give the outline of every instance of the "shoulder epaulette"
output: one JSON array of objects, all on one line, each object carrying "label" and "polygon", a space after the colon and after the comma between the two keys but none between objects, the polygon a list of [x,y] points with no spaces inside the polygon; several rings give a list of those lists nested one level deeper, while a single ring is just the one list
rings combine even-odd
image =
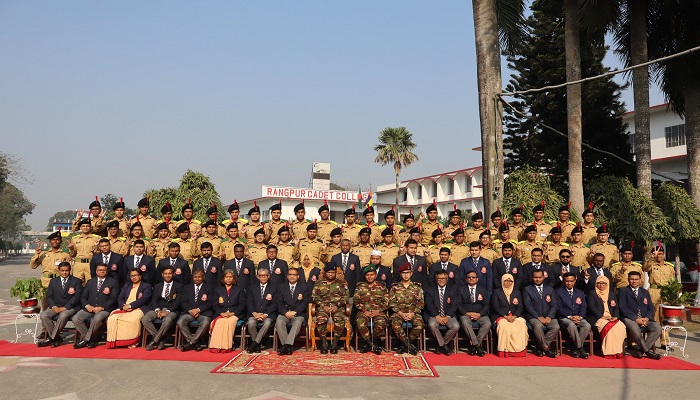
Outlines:
[{"label": "shoulder epaulette", "polygon": [[589,244],[584,244],[584,247],[590,248],[592,246]]},{"label": "shoulder epaulette", "polygon": [[664,264],[668,265],[675,268],[674,264],[667,261],[665,261]]},{"label": "shoulder epaulette", "polygon": [[177,243],[178,242],[182,239],[178,238],[174,238],[176,239],[172,239],[171,242]]},{"label": "shoulder epaulette", "polygon": [[550,225],[555,224],[559,221],[556,220],[553,220],[549,222]]},{"label": "shoulder epaulette", "polygon": [[231,223],[232,221],[229,219],[227,219],[223,221],[222,224],[226,225],[225,226]]},{"label": "shoulder epaulette", "polygon": [[248,247],[249,249],[255,247],[254,245],[249,245]]},{"label": "shoulder epaulette", "polygon": [[245,224],[246,223],[248,223],[248,220],[243,218],[238,219]]},{"label": "shoulder epaulette", "polygon": [[632,261],[632,264],[637,265],[637,266],[642,267],[642,264],[638,263],[639,262]]},{"label": "shoulder epaulette", "polygon": [[443,247],[450,249],[451,249],[451,246],[448,244],[445,243],[441,245],[441,249]]},{"label": "shoulder epaulette", "polygon": [[560,242],[561,245],[565,247],[569,247],[570,246],[569,244],[564,242]]},{"label": "shoulder epaulette", "polygon": [[226,227],[223,223],[219,222],[218,225],[225,228]]},{"label": "shoulder epaulette", "polygon": [[396,224],[394,225],[400,229],[404,229],[404,226],[399,224]]},{"label": "shoulder epaulette", "polygon": [[119,237],[117,240],[124,242],[127,240],[126,237]]},{"label": "shoulder epaulette", "polygon": [[181,220],[179,221],[175,221],[176,225],[178,226],[182,224],[184,221],[185,223],[185,220]]},{"label": "shoulder epaulette", "polygon": [[364,226],[367,224],[364,222],[358,222],[357,225]]},{"label": "shoulder epaulette", "polygon": [[231,239],[227,238],[223,238],[222,240],[222,244],[223,243],[227,242]]},{"label": "shoulder epaulette", "polygon": [[313,221],[309,219],[305,219],[305,221],[310,223],[313,222]]},{"label": "shoulder epaulette", "polygon": [[495,244],[496,243],[500,243],[503,241],[500,239],[496,239],[492,242]]},{"label": "shoulder epaulette", "polygon": [[330,223],[337,226],[338,224],[338,223],[332,220],[330,220]]},{"label": "shoulder epaulette", "polygon": [[92,237],[97,238],[102,238],[100,236],[95,234],[91,234]]},{"label": "shoulder epaulette", "polygon": [[419,222],[424,223],[426,223],[430,221],[427,219],[423,219]]},{"label": "shoulder epaulette", "polygon": [[269,220],[263,220],[262,222],[266,224],[267,224],[271,221]]},{"label": "shoulder epaulette", "polygon": [[239,238],[238,240],[242,243],[246,243],[248,241],[244,238]]},{"label": "shoulder epaulette", "polygon": [[149,242],[152,240],[149,238],[145,237],[141,239],[145,241],[147,242]]},{"label": "shoulder epaulette", "polygon": [[69,254],[69,251],[66,249],[62,249],[63,252],[67,254]]},{"label": "shoulder epaulette", "polygon": [[320,239],[315,239],[317,242],[322,243],[324,242]]},{"label": "shoulder epaulette", "polygon": [[612,264],[612,267],[614,267],[614,266],[622,264],[621,262],[616,262]]},{"label": "shoulder epaulette", "polygon": [[194,223],[201,224],[201,221],[195,219],[191,221]]}]

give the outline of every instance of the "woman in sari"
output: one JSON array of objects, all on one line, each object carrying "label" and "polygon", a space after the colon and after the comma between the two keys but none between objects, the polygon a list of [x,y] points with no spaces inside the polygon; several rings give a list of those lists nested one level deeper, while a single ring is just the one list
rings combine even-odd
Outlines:
[{"label": "woman in sari", "polygon": [[491,318],[497,328],[497,335],[498,339],[497,348],[499,357],[525,357],[527,351],[528,333],[526,322],[522,315],[524,307],[522,295],[519,291],[514,289],[514,277],[510,274],[504,274],[501,279],[501,288],[494,290],[491,299]]},{"label": "woman in sari", "polygon": [[244,289],[237,285],[237,281],[233,270],[228,269],[224,271],[221,281],[221,285],[216,288],[214,292],[214,304],[213,306],[215,317],[210,326],[210,334],[209,351],[215,353],[232,352],[233,340],[238,320],[244,317],[246,300]]},{"label": "woman in sari", "polygon": [[302,254],[301,254],[299,262],[294,266],[298,268],[300,277],[298,281],[306,284],[310,291],[312,291],[316,281],[320,279],[321,271],[320,264],[316,261],[312,255],[307,252]]},{"label": "woman in sari", "polygon": [[618,319],[619,313],[615,293],[610,290],[608,277],[600,276],[596,278],[595,290],[589,292],[587,296],[587,321],[598,330],[602,342],[601,346],[603,354],[605,358],[622,358],[624,351],[624,341],[626,338],[626,326]]},{"label": "woman in sari", "polygon": [[152,288],[150,284],[142,281],[142,271],[138,269],[134,269],[129,272],[130,282],[126,283],[122,289],[118,298],[118,310],[113,311],[107,320],[107,340],[106,347],[110,349],[127,346],[133,348],[137,346],[142,328],[140,320],[144,315],[140,307],[150,304],[152,294]]}]

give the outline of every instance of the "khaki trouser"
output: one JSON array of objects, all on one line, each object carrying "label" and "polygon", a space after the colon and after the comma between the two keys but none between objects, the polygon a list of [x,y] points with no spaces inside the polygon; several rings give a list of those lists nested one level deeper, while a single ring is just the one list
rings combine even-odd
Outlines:
[{"label": "khaki trouser", "polygon": [[84,286],[91,278],[90,266],[89,263],[75,262],[72,272],[73,276],[82,280]]},{"label": "khaki trouser", "polygon": [[[656,305],[655,306],[655,311],[654,320],[658,322],[660,326],[663,326],[662,320],[663,318],[660,307],[661,300],[660,297],[660,289],[656,288],[649,288],[648,290],[651,298],[652,304]],[[660,345],[664,346],[668,344],[668,335],[662,335],[660,341]]]}]

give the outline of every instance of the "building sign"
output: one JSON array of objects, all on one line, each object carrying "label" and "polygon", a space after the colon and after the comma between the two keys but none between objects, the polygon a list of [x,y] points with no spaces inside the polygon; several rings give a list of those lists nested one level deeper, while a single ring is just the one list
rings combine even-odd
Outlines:
[{"label": "building sign", "polygon": [[[348,202],[358,202],[358,192],[330,190],[322,190],[286,187],[280,187],[262,186],[262,197],[271,198],[282,198],[312,200],[320,200]],[[362,200],[366,201],[369,193],[362,193]]]}]

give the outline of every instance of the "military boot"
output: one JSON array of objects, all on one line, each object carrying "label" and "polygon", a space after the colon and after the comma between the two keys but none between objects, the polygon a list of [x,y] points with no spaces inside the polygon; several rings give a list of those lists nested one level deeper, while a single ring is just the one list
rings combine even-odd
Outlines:
[{"label": "military boot", "polygon": [[323,354],[328,354],[328,345],[327,340],[324,335],[323,337],[320,338],[320,347],[319,345],[320,353]]}]

